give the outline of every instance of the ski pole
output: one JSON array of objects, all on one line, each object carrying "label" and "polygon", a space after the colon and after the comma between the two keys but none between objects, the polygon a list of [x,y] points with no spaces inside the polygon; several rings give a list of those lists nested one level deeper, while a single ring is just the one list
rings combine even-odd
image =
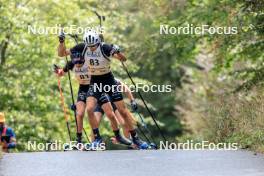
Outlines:
[{"label": "ski pole", "polygon": [[143,127],[148,133],[152,141],[155,142],[154,138],[153,137],[151,132],[147,126],[143,118],[140,114],[141,113],[136,112],[136,113],[139,117],[141,121]]},{"label": "ski pole", "polygon": [[66,125],[70,141],[72,141],[71,134],[69,124],[68,118],[69,120],[65,105],[64,100],[63,94],[60,81],[59,77],[58,79],[58,87],[60,92],[61,104],[62,108],[64,112],[64,116],[66,123]]},{"label": "ski pole", "polygon": [[[164,141],[167,141],[163,133],[156,120],[154,116],[147,105],[142,95],[141,94],[139,90],[138,92],[137,92],[139,96],[147,110],[150,115],[156,126],[159,131],[160,135],[161,135]],[[125,70],[133,85],[136,87],[136,85],[133,79],[132,79],[131,75],[128,70],[125,64],[123,64],[125,63],[121,61],[124,71]]]},{"label": "ski pole", "polygon": [[138,124],[137,123],[137,128],[139,131],[144,137],[147,141],[149,143],[151,143],[150,139],[149,139],[143,130],[142,130],[140,125]]},{"label": "ski pole", "polygon": [[[93,11],[98,18],[99,19],[100,31],[102,27],[102,21],[105,21],[105,16],[98,15],[100,14],[96,11],[94,9]],[[104,40],[104,38],[102,33],[98,36],[100,36],[102,43]]]},{"label": "ski pole", "polygon": [[[71,80],[71,76],[69,71],[66,73],[68,74],[68,78],[70,87],[70,91],[71,95],[72,103],[74,106],[74,99],[72,85]],[[74,115],[76,127],[76,134],[78,131],[78,125],[77,120],[76,111],[74,111]],[[65,55],[66,65],[68,62],[68,58],[66,53]],[[64,31],[62,28],[61,34],[65,35],[64,32]],[[66,48],[66,44],[64,43],[65,44],[65,48]]]},{"label": "ski pole", "polygon": [[78,44],[78,35],[76,34],[67,34],[72,38],[73,38],[76,44]]},{"label": "ski pole", "polygon": [[85,129],[83,127],[83,130],[87,139],[87,140],[90,144],[91,142],[89,138]]},{"label": "ski pole", "polygon": [[[76,44],[78,44],[78,35],[76,34],[67,34],[72,38],[73,38]],[[72,102],[73,106],[75,103],[74,96],[73,98],[73,93],[72,89],[70,75],[69,77],[68,75],[71,89]],[[85,134],[87,141],[90,142],[90,140],[85,129],[83,127],[83,130]],[[76,109],[72,110],[74,111],[74,115],[77,123],[77,114],[76,116],[77,112],[76,114]],[[76,124],[78,130],[78,126],[76,122]],[[67,55],[66,58],[66,60],[68,63],[67,59]],[[69,71],[68,74],[69,76]]]},{"label": "ski pole", "polygon": [[150,133],[150,135],[152,139],[152,143],[151,141],[148,137],[146,133],[145,133],[143,129],[140,128],[142,128],[138,122],[137,125],[137,130],[140,135],[141,133],[150,145],[151,148],[154,149],[158,149],[157,145],[151,135]]},{"label": "ski pole", "polygon": [[[74,105],[74,101],[73,90],[71,80],[71,76],[69,71],[66,73],[68,73],[68,77],[70,88],[71,97],[73,105]],[[76,126],[76,134],[78,132],[78,128],[77,117],[76,111],[74,111],[74,114]],[[65,59],[67,64],[68,63],[68,59],[66,54]]]}]

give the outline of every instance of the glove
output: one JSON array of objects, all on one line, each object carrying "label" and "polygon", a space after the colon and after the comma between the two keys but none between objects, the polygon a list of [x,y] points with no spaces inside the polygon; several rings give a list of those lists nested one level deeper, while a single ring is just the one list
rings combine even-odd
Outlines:
[{"label": "glove", "polygon": [[138,107],[136,102],[137,101],[133,100],[131,102],[131,108],[133,112],[137,111]]},{"label": "glove", "polygon": [[119,46],[115,45],[112,45],[112,50],[110,51],[110,55],[112,55],[120,53],[120,49]]},{"label": "glove", "polygon": [[55,64],[54,65],[54,71],[57,75],[58,76],[63,76],[64,74],[64,73],[63,69],[58,66]]},{"label": "glove", "polygon": [[71,110],[74,111],[76,111],[76,105],[74,104],[71,105]]},{"label": "glove", "polygon": [[59,69],[61,68],[55,64],[54,63],[53,68],[54,73],[56,73],[57,74]]},{"label": "glove", "polygon": [[58,37],[59,38],[59,42],[62,43],[64,43],[65,39],[65,34],[62,32],[61,32]]}]

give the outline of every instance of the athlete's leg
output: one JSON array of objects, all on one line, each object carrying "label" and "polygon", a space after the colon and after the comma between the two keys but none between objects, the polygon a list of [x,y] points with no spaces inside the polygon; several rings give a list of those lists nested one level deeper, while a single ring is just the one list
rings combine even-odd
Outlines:
[{"label": "athlete's leg", "polygon": [[[131,136],[133,142],[137,147],[141,149],[145,149],[148,148],[148,144],[140,139],[138,136],[135,128],[133,122],[134,121],[132,115],[128,110],[125,105],[122,94],[118,89],[108,93],[110,98],[120,113],[123,118]],[[112,85],[116,85],[116,80],[115,82],[114,80]]]},{"label": "athlete's leg", "polygon": [[128,125],[124,125],[123,129],[123,133],[126,138],[130,139],[131,135],[130,137],[130,133]]},{"label": "athlete's leg", "polygon": [[100,127],[99,126],[95,118],[94,111],[94,110],[96,106],[97,102],[96,98],[95,98],[91,96],[87,98],[86,106],[88,115],[88,119],[92,129],[96,128]]},{"label": "athlete's leg", "polygon": [[108,103],[104,103],[102,106],[102,108],[106,115],[109,120],[110,120],[111,126],[112,127],[113,131],[115,131],[119,130],[118,125],[115,114],[113,111],[113,109],[110,102],[106,102]]},{"label": "athlete's leg", "polygon": [[129,139],[130,137],[130,135],[128,127],[123,118],[117,109],[115,110],[115,114],[117,118],[117,120],[120,126],[121,124],[122,127],[124,136]]},{"label": "athlete's leg", "polygon": [[77,120],[78,128],[77,132],[80,133],[82,133],[83,127],[83,119],[85,112],[85,108],[86,106],[84,102],[80,101],[76,103],[76,112]]},{"label": "athlete's leg", "polygon": [[80,143],[82,142],[82,136],[83,124],[83,120],[85,112],[86,104],[87,94],[88,88],[89,90],[89,85],[80,85],[79,88],[77,100],[76,106],[76,110],[77,126],[78,126],[77,133],[77,142]]},{"label": "athlete's leg", "polygon": [[84,102],[82,101],[78,101],[76,105],[76,109],[77,123],[78,127],[77,132],[77,140],[80,144],[82,141],[82,137],[83,123],[83,119],[85,112],[85,108],[86,106]]},{"label": "athlete's leg", "polygon": [[94,110],[97,104],[97,99],[91,96],[90,95],[87,99],[86,108],[87,108],[88,118],[90,125],[93,131],[93,133],[95,137],[95,139],[101,139],[101,137],[99,131],[99,126],[98,122],[97,122],[95,117]]},{"label": "athlete's leg", "polygon": [[116,118],[116,119],[119,125],[124,126],[125,124],[125,122],[123,118],[117,109],[114,111]]},{"label": "athlete's leg", "polygon": [[110,121],[112,129],[115,135],[115,140],[119,143],[126,145],[130,145],[132,144],[131,141],[128,140],[121,135],[120,132],[118,125],[117,118],[113,110],[113,108],[110,102],[106,102],[108,103],[105,103],[101,106],[103,110],[107,117]]},{"label": "athlete's leg", "polygon": [[141,140],[138,136],[134,126],[135,126],[133,122],[134,122],[134,119],[132,115],[128,110],[125,105],[124,101],[122,100],[120,100],[113,103],[116,105],[116,106],[121,115],[124,119],[125,123],[126,124],[131,136],[133,142],[138,148],[143,149],[147,149],[149,147],[147,143]]},{"label": "athlete's leg", "polygon": [[133,118],[132,114],[129,111],[126,107],[124,102],[125,101],[122,100],[118,101],[114,102],[114,103],[116,106],[119,112],[123,118],[129,130],[130,131],[135,129],[133,121],[134,121]]},{"label": "athlete's leg", "polygon": [[99,125],[99,127],[103,116],[103,113],[101,112],[94,112],[95,116],[95,118],[97,122]]},{"label": "athlete's leg", "polygon": [[[95,115],[95,119],[98,124],[99,127],[103,116],[103,113],[99,111],[95,111],[94,113]],[[92,142],[94,139],[93,130],[91,134]]]}]

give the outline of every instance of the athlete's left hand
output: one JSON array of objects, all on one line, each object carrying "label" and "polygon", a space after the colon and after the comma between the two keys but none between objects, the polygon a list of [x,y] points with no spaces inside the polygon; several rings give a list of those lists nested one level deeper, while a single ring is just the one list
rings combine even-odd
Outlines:
[{"label": "athlete's left hand", "polygon": [[127,60],[125,56],[123,56],[125,55],[121,53],[117,53],[116,55],[115,53],[115,57],[121,61],[121,62],[125,62]]},{"label": "athlete's left hand", "polygon": [[71,106],[71,110],[73,111],[77,111],[75,110],[77,109],[75,104],[72,104]]},{"label": "athlete's left hand", "polygon": [[136,101],[135,100],[131,100],[131,108],[133,112],[137,111],[138,107]]},{"label": "athlete's left hand", "polygon": [[56,73],[59,71],[57,70],[61,68],[55,64],[53,66],[53,72]]},{"label": "athlete's left hand", "polygon": [[59,41],[60,43],[64,43],[65,39],[65,35],[63,31],[61,33],[60,31],[59,37],[58,35]]}]

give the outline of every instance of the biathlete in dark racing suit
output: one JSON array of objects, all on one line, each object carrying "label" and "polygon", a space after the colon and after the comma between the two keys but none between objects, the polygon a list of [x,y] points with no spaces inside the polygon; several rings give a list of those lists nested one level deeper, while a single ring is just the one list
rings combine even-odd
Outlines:
[{"label": "biathlete in dark racing suit", "polygon": [[[66,50],[65,46],[62,42],[58,49],[59,56],[63,57],[63,56],[71,54],[71,53],[80,52],[88,64],[89,75],[91,75],[91,82],[88,94],[86,105],[87,110],[89,118],[95,119],[94,110],[98,103],[102,108],[109,119],[116,119],[116,117],[110,102],[109,99],[101,95],[107,94],[115,105],[128,127],[132,140],[133,144],[137,146],[140,149],[148,149],[148,144],[140,139],[137,134],[135,127],[132,120],[133,118],[131,114],[124,103],[122,94],[120,91],[112,89],[117,87],[117,83],[111,71],[110,65],[111,63],[111,56],[123,62],[127,60],[125,57],[120,51],[116,45],[110,45],[105,43],[101,43],[100,39],[99,34],[93,31],[89,31],[84,34],[83,40],[84,42],[77,45],[69,50]],[[95,138],[91,145],[95,147],[99,145],[102,141],[98,128],[98,124],[91,124]],[[97,89],[96,86],[103,86],[103,91]],[[104,87],[111,87],[110,91],[105,91]]]},{"label": "biathlete in dark racing suit", "polygon": [[[81,53],[76,52],[72,52],[71,57],[71,61],[68,62],[63,69],[57,68],[56,72],[58,76],[62,76],[71,69],[74,72],[75,76],[79,83],[79,87],[77,101],[76,106],[74,105],[76,109],[77,121],[78,126],[77,137],[77,142],[80,143],[82,142],[83,116],[84,117],[86,106],[87,92],[88,94],[90,83],[90,76],[88,70],[88,65],[84,58],[80,57]],[[109,118],[115,137],[119,143],[127,145],[131,145],[132,143],[121,135],[120,132],[116,119],[111,119]],[[92,129],[100,127],[96,120],[95,118],[88,118],[90,124],[96,124],[96,126]],[[107,95],[102,95],[101,99],[108,99]]]}]

